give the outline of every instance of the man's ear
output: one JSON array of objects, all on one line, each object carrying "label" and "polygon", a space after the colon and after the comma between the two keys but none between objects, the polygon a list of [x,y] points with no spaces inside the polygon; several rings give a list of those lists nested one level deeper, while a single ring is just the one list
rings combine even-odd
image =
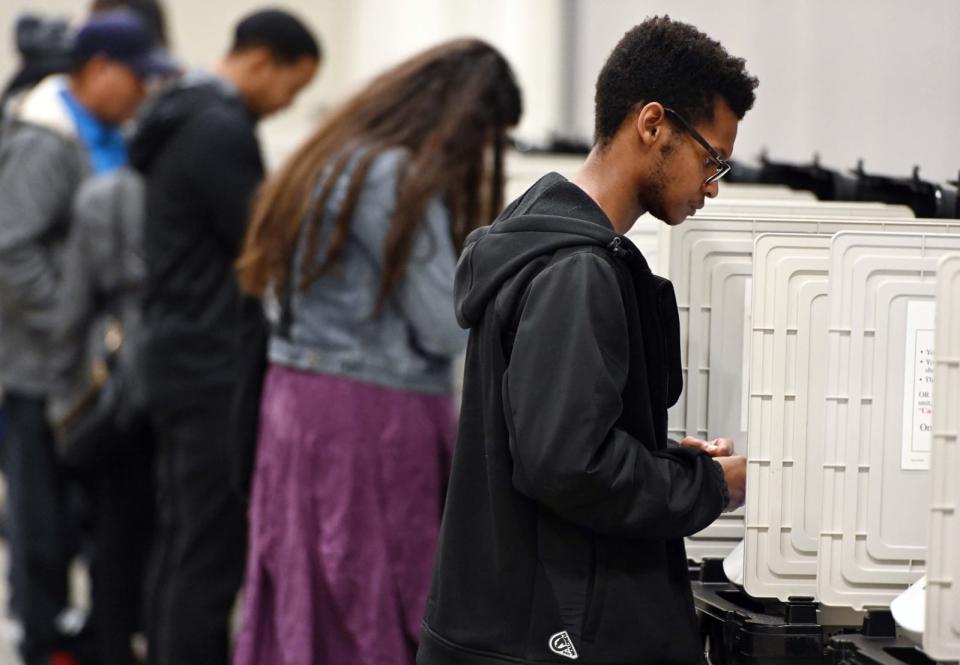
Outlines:
[{"label": "man's ear", "polygon": [[274,56],[268,48],[264,47],[256,47],[249,50],[247,55],[248,59],[248,65],[252,71],[259,72],[265,69],[274,62]]},{"label": "man's ear", "polygon": [[642,142],[648,145],[652,145],[660,141],[666,140],[665,134],[667,125],[666,114],[663,106],[658,102],[650,102],[642,107],[637,114],[635,122],[635,126],[639,137]]}]

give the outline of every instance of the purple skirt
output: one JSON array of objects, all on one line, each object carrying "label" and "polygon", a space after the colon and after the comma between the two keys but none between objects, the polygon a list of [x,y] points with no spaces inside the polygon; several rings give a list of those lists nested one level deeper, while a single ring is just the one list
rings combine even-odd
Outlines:
[{"label": "purple skirt", "polygon": [[260,431],[249,518],[250,528],[242,623],[235,653],[234,665],[410,665],[414,660],[438,538],[442,500],[455,435],[454,406],[451,397],[402,391],[340,377],[303,372],[272,364],[267,373],[261,409]]}]

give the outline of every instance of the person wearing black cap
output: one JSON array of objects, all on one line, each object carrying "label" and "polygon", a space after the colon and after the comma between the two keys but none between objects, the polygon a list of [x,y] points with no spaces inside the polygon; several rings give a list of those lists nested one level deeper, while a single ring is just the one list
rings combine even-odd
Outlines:
[{"label": "person wearing black cap", "polygon": [[108,172],[126,163],[126,144],[118,126],[132,117],[144,97],[147,77],[172,74],[176,69],[169,57],[155,48],[153,36],[137,17],[127,12],[109,12],[93,16],[75,35],[69,74],[49,77],[11,102],[0,133],[0,291],[0,374],[8,425],[4,456],[11,520],[11,576],[24,631],[21,652],[27,665],[46,665],[65,642],[57,627],[57,618],[67,604],[67,571],[69,552],[63,493],[64,470],[55,457],[52,435],[46,419],[46,401],[53,388],[57,358],[58,302],[63,286],[61,278],[72,199],[80,184],[91,174]]},{"label": "person wearing black cap", "polygon": [[[40,82],[49,75],[69,72],[72,61],[73,33],[68,19],[58,16],[46,16],[31,11],[18,15],[14,29],[14,39],[20,59],[19,67],[4,85],[0,98],[0,118],[9,100]],[[147,27],[157,45],[166,47],[168,43],[165,16],[160,0],[92,0],[89,10],[92,14],[125,9],[135,14]]]},{"label": "person wearing black cap", "polygon": [[316,73],[322,55],[315,37],[298,19],[277,9],[253,12],[237,24],[231,49],[212,73],[188,73],[144,111],[131,146],[131,163],[145,176],[147,216],[143,243],[147,269],[139,370],[157,446],[158,530],[147,590],[148,661],[157,665],[226,665],[228,658],[228,620],[243,574],[246,532],[244,507],[231,479],[234,438],[231,433],[239,366],[264,350],[246,341],[261,336],[265,323],[259,302],[240,295],[233,267],[247,227],[249,201],[265,173],[255,130],[259,119],[285,108]]}]

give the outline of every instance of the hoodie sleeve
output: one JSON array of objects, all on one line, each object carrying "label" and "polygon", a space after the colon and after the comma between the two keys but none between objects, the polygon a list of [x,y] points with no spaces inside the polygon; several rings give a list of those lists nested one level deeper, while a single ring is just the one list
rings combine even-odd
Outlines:
[{"label": "hoodie sleeve", "polygon": [[612,267],[598,256],[586,252],[569,255],[534,278],[519,323],[503,390],[513,461],[513,483],[518,491],[540,502],[568,520],[603,534],[640,539],[673,539],[696,533],[715,519],[723,509],[726,486],[720,466],[701,451],[679,448],[655,450],[654,442],[642,442],[615,426],[625,406],[621,397],[627,378],[630,351],[625,311],[618,282]]}]

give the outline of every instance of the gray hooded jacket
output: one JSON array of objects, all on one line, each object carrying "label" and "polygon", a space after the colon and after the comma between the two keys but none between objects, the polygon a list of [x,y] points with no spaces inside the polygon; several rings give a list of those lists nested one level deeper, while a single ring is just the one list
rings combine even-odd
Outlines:
[{"label": "gray hooded jacket", "polygon": [[74,194],[90,170],[86,156],[78,139],[71,115],[59,93],[64,83],[62,77],[49,77],[9,106],[0,135],[0,384],[5,390],[39,396],[48,394],[59,361],[54,336],[58,326],[58,298],[64,262],[64,249]]}]

